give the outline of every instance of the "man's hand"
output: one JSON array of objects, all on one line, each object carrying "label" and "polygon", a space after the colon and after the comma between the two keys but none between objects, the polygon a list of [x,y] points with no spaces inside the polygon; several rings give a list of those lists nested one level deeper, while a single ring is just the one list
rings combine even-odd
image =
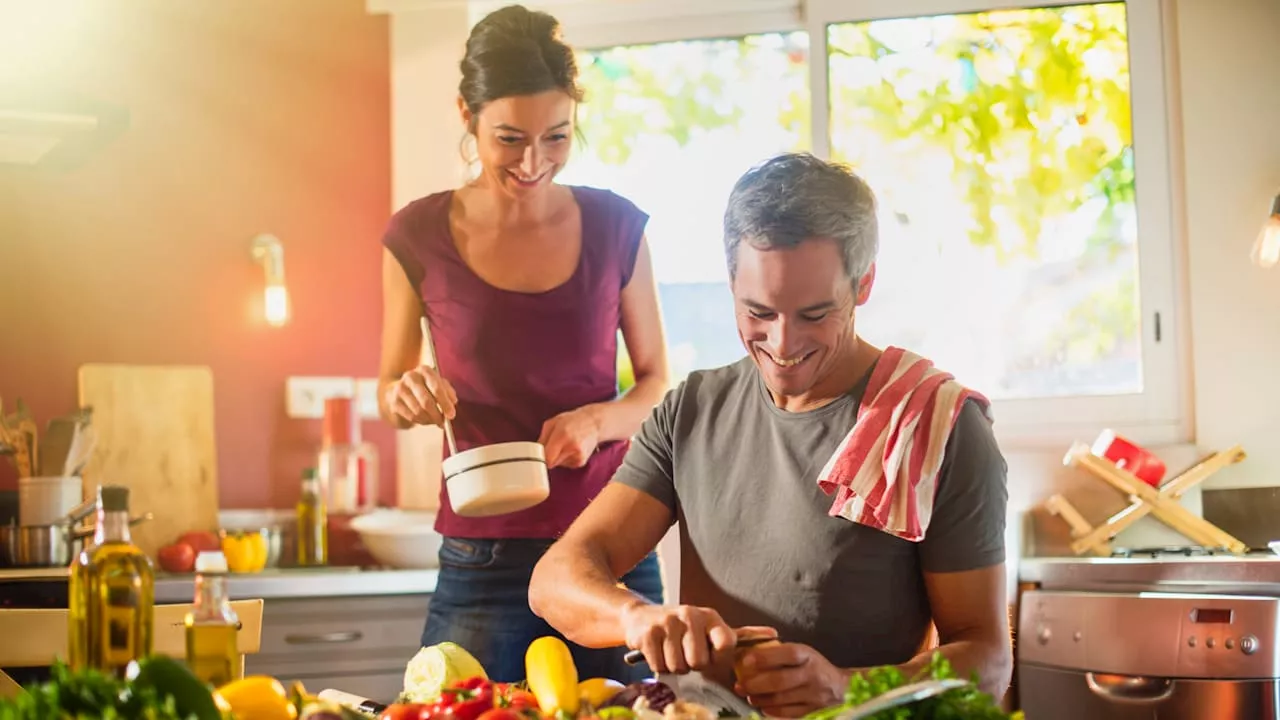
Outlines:
[{"label": "man's hand", "polygon": [[815,649],[804,644],[783,643],[750,648],[736,665],[738,677],[735,690],[766,715],[776,717],[800,717],[810,712],[842,703],[849,681],[849,674],[833,665]]},{"label": "man's hand", "polygon": [[710,668],[718,657],[733,649],[736,643],[736,635],[715,610],[685,605],[670,607],[637,602],[630,605],[623,611],[622,620],[627,646],[642,652],[651,669],[656,673],[682,673]]}]

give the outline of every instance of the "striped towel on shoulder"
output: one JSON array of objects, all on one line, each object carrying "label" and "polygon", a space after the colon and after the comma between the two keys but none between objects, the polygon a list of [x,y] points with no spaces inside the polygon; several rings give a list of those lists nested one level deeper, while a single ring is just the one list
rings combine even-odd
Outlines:
[{"label": "striped towel on shoulder", "polygon": [[949,373],[936,369],[931,361],[900,348],[890,347],[883,352],[872,373],[854,425],[820,473],[817,483],[826,494],[836,496],[828,514],[872,527],[912,542],[923,540],[933,511],[938,475],[952,428],[966,399],[978,400],[990,422],[990,403],[984,396],[959,384]]}]

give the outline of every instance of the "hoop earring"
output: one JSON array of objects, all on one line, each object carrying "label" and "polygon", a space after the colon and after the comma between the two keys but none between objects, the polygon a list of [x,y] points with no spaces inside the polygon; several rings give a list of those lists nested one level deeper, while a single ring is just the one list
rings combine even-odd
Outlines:
[{"label": "hoop earring", "polygon": [[464,165],[462,181],[465,184],[473,181],[479,177],[479,160],[478,151],[475,146],[476,141],[474,135],[465,132],[459,143],[459,153]]}]

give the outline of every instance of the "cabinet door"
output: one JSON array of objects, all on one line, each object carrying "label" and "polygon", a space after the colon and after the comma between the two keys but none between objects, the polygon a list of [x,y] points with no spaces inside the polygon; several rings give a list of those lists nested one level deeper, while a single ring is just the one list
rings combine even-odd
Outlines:
[{"label": "cabinet door", "polygon": [[330,688],[366,697],[386,703],[394,700],[402,689],[404,668],[420,647],[419,640],[425,620],[429,598],[425,595],[409,596],[327,598],[267,600],[264,609],[261,651],[246,658],[246,673],[271,675],[286,683],[299,680],[313,693]]},{"label": "cabinet door", "polygon": [[1125,685],[1125,697],[1118,697],[1096,682],[1090,683],[1088,673],[1047,668],[1023,663],[1020,667],[1021,707],[1029,720],[1180,720],[1275,718],[1280,704],[1280,683],[1274,680],[1199,680],[1177,679],[1162,680],[1142,679],[1152,688],[1148,697],[1136,691],[1143,685]]}]

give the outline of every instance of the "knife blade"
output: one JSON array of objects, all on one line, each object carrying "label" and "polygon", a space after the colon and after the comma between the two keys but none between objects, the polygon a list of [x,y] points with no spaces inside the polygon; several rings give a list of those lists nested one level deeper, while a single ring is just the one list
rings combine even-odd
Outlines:
[{"label": "knife blade", "polygon": [[364,697],[333,689],[326,689],[319,691],[317,698],[338,704],[360,713],[371,716],[376,716],[387,709],[387,705]]},{"label": "knife blade", "polygon": [[849,709],[836,716],[835,720],[861,720],[886,710],[914,703],[970,684],[966,681],[954,678],[944,679],[923,681],[903,686],[884,693],[864,703]]}]

